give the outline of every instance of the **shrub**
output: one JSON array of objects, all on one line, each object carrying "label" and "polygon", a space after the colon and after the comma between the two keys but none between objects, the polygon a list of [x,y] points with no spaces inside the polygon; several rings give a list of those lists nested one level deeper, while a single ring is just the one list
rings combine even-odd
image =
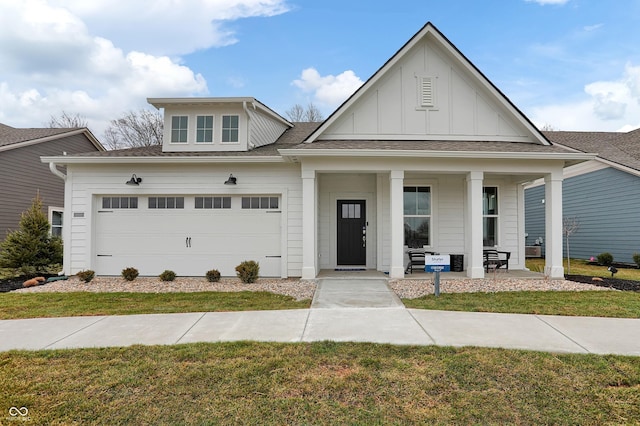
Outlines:
[{"label": "shrub", "polygon": [[633,255],[633,259],[637,266],[640,268],[640,253],[634,253]]},{"label": "shrub", "polygon": [[6,238],[0,245],[0,268],[10,268],[26,276],[32,276],[46,274],[51,264],[62,264],[63,251],[61,238],[49,235],[50,225],[44,212],[41,198],[37,195],[30,208],[22,213],[18,229],[7,234]]},{"label": "shrub", "polygon": [[220,272],[216,269],[214,269],[206,272],[206,277],[209,282],[217,282],[220,280],[221,276]]},{"label": "shrub", "polygon": [[129,281],[133,281],[134,280],[138,277],[139,273],[137,269],[132,267],[129,267],[122,270],[122,276],[125,280]]},{"label": "shrub", "polygon": [[258,277],[259,273],[259,266],[258,262],[252,261],[243,261],[240,265],[236,266],[237,276],[241,279],[243,283],[252,283],[256,281]]},{"label": "shrub", "polygon": [[164,270],[159,276],[159,278],[163,281],[174,281],[176,277],[176,273],[170,270]]},{"label": "shrub", "polygon": [[94,278],[95,274],[96,273],[92,270],[84,270],[77,273],[75,274],[78,278],[86,283],[89,283]]},{"label": "shrub", "polygon": [[610,266],[613,262],[613,257],[610,253],[606,252],[602,253],[597,255],[597,262],[602,265],[606,266]]}]

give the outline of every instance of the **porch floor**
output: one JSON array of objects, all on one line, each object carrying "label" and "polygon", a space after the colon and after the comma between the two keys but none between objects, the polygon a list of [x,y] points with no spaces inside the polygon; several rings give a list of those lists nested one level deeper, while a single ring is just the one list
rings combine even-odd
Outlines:
[{"label": "porch floor", "polygon": [[[337,271],[323,268],[317,276],[318,279],[325,278],[358,279],[389,278],[388,274],[372,269],[357,271]],[[508,271],[504,270],[500,270],[495,273],[495,278],[508,279],[544,279],[544,274],[527,270],[523,270],[509,269]],[[432,280],[435,274],[421,271],[415,271],[410,274],[405,274],[404,279]],[[441,279],[446,280],[457,280],[468,279],[465,271],[461,272],[441,272]],[[485,278],[493,278],[494,272],[485,273]]]}]

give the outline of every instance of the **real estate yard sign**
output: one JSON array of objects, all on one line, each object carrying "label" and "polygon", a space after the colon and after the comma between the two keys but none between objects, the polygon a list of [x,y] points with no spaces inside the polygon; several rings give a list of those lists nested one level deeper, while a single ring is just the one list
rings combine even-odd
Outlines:
[{"label": "real estate yard sign", "polygon": [[450,272],[450,255],[425,255],[425,272]]}]

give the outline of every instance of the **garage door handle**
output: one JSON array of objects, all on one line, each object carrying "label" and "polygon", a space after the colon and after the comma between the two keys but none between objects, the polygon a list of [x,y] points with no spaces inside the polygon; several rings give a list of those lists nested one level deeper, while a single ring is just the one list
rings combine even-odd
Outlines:
[{"label": "garage door handle", "polygon": [[187,248],[190,248],[191,246],[191,237],[186,237],[185,243]]}]

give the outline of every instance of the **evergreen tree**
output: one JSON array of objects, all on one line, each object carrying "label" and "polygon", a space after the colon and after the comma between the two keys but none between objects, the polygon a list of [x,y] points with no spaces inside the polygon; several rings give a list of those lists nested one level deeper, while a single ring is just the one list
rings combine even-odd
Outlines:
[{"label": "evergreen tree", "polygon": [[21,275],[35,275],[49,272],[50,266],[62,263],[62,239],[50,235],[50,225],[42,209],[42,201],[38,194],[29,209],[22,213],[19,228],[9,233],[4,241],[0,245],[0,267],[11,268]]}]

